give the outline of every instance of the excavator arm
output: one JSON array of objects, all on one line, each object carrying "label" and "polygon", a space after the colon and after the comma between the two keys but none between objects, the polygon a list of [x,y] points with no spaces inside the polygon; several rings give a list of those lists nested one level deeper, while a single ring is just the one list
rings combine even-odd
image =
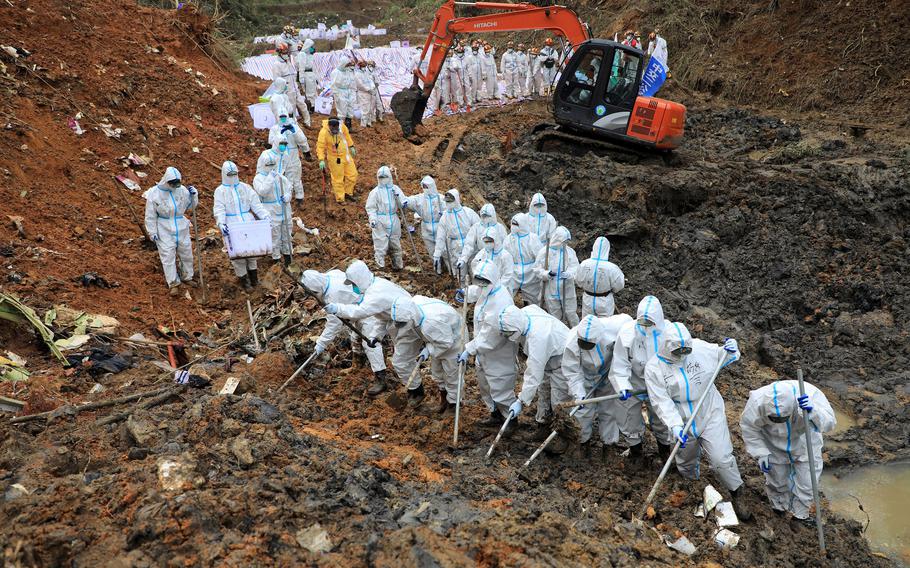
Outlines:
[{"label": "excavator arm", "polygon": [[[541,7],[525,3],[474,2],[470,3],[447,0],[437,11],[419,60],[422,63],[430,52],[426,72],[416,68],[413,86],[395,94],[391,102],[392,109],[406,137],[412,135],[416,126],[421,123],[428,99],[438,77],[448,51],[452,45],[457,34],[541,30],[547,30],[566,39],[574,47],[590,39],[589,30],[574,11],[566,7],[557,5]],[[496,11],[490,14],[465,17],[455,17],[455,5],[463,5],[478,9]],[[422,81],[424,86],[420,89],[418,81]]]}]

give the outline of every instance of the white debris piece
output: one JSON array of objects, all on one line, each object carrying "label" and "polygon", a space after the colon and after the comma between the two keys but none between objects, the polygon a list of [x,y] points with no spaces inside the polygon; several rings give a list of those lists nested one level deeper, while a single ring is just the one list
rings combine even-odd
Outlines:
[{"label": "white debris piece", "polygon": [[719,529],[715,534],[714,537],[715,544],[722,549],[731,549],[737,546],[740,539],[739,535],[727,529]]},{"label": "white debris piece", "polygon": [[665,538],[665,542],[669,548],[689,556],[693,555],[696,551],[695,545],[685,536],[681,536],[674,541],[669,536]]},{"label": "white debris piece", "polygon": [[706,514],[711,512],[717,504],[723,500],[721,494],[711,485],[707,485],[704,490],[703,500]]},{"label": "white debris piece", "polygon": [[716,520],[719,527],[737,526],[739,522],[731,502],[724,501],[717,504],[715,510]]}]

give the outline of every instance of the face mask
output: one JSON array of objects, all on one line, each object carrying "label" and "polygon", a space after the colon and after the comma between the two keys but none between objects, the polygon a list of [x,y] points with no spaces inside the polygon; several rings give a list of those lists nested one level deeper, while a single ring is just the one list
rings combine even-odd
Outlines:
[{"label": "face mask", "polygon": [[515,342],[519,341],[522,336],[522,331],[518,331],[504,330],[506,331],[501,331],[501,335],[505,336],[511,341]]},{"label": "face mask", "polygon": [[785,423],[789,420],[788,416],[769,415],[768,418],[770,422],[777,424],[781,424]]},{"label": "face mask", "polygon": [[545,205],[540,203],[538,203],[533,205],[533,208],[538,211],[542,211],[545,207]]},{"label": "face mask", "polygon": [[490,282],[487,281],[482,279],[476,278],[475,277],[474,284],[477,286],[482,289],[484,289],[490,286]]},{"label": "face mask", "polygon": [[284,153],[287,151],[287,145],[285,144],[280,144],[279,147],[279,152]]},{"label": "face mask", "polygon": [[288,117],[284,116],[283,116],[281,117],[280,118],[280,122],[283,124],[287,124],[288,120],[289,120]]},{"label": "face mask", "polygon": [[359,287],[355,284],[352,284],[351,287],[355,294],[360,295],[362,294],[362,292]]},{"label": "face mask", "polygon": [[592,342],[579,338],[577,341],[579,348],[586,351],[589,351],[595,348],[596,344]]},{"label": "face mask", "polygon": [[484,241],[483,244],[483,248],[485,251],[492,252],[494,249],[494,243],[492,242]]},{"label": "face mask", "polygon": [[178,180],[172,180],[166,183],[171,189],[175,189],[181,186],[181,182],[178,178]]},{"label": "face mask", "polygon": [[682,347],[673,350],[670,354],[669,359],[670,361],[678,363],[684,363],[687,357],[692,351],[691,347]]},{"label": "face mask", "polygon": [[644,317],[640,317],[637,321],[638,325],[639,325],[646,328],[651,327],[655,325],[654,322]]},{"label": "face mask", "polygon": [[456,208],[456,203],[453,201],[445,201],[445,206],[448,211],[454,211]]},{"label": "face mask", "polygon": [[379,185],[384,186],[386,186],[391,184],[391,178],[385,177],[379,177],[378,180]]},{"label": "face mask", "polygon": [[492,226],[495,222],[492,217],[486,216],[481,216],[481,221],[483,225],[488,227]]},{"label": "face mask", "polygon": [[407,327],[408,323],[407,321],[402,322],[396,321],[395,324],[396,328],[401,329],[405,329],[403,328]]},{"label": "face mask", "polygon": [[309,53],[311,54],[315,53],[315,49],[314,47],[310,47],[308,50]]},{"label": "face mask", "polygon": [[513,234],[519,234],[520,230],[519,226],[516,224],[511,224],[510,227],[510,233]]}]

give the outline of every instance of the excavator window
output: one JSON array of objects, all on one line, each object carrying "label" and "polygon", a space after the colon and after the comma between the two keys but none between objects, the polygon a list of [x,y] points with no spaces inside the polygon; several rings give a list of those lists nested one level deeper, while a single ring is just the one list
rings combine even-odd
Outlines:
[{"label": "excavator window", "polygon": [[638,71],[642,59],[633,53],[617,49],[614,53],[607,86],[604,95],[606,102],[613,105],[631,108],[634,104],[637,94],[636,84]]},{"label": "excavator window", "polygon": [[593,49],[585,53],[578,65],[572,70],[568,80],[568,88],[566,100],[571,103],[584,106],[592,106],[594,91],[604,54],[602,50]]}]

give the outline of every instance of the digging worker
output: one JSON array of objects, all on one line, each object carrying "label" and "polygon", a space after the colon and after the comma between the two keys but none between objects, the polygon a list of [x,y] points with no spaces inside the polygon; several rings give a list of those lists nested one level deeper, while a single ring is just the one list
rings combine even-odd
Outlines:
[{"label": "digging worker", "polygon": [[569,230],[562,226],[558,226],[549,240],[549,246],[540,250],[536,259],[536,272],[544,287],[544,307],[550,314],[559,318],[567,324],[573,327],[578,324],[577,298],[575,284],[575,275],[579,264],[574,249],[567,244],[571,237]]},{"label": "digging worker", "polygon": [[[433,257],[435,252],[438,228],[444,209],[443,201],[438,192],[436,182],[431,176],[427,175],[421,181],[422,194],[417,195],[406,198],[407,208],[414,212],[415,218],[420,220],[422,238],[429,256]],[[441,265],[436,267],[439,274],[442,272]]]},{"label": "digging worker", "polygon": [[402,221],[399,215],[400,210],[408,204],[407,198],[399,186],[393,184],[392,172],[388,166],[381,166],[377,171],[377,185],[369,193],[365,207],[372,236],[374,251],[374,259],[378,267],[385,268],[385,255],[390,254],[392,265],[392,270],[397,271],[403,269],[403,262],[401,242],[402,230]]},{"label": "digging worker", "polygon": [[[177,297],[181,281],[195,287],[193,254],[189,228],[190,224],[185,215],[187,210],[193,211],[198,205],[198,194],[194,186],[184,187],[181,181],[181,173],[174,167],[167,167],[159,183],[146,192],[145,224],[146,232],[157,247],[170,295]],[[180,276],[178,276],[177,258],[180,265]]]},{"label": "digging worker", "polygon": [[765,476],[765,490],[773,510],[779,513],[791,512],[795,518],[807,524],[815,524],[809,509],[814,504],[808,454],[806,444],[804,415],[808,415],[811,429],[813,457],[815,465],[816,483],[820,482],[823,463],[823,434],[832,431],[836,425],[835,414],[824,393],[810,383],[805,383],[805,395],[799,396],[799,382],[794,380],[781,380],[751,391],[740,420],[741,431],[746,450],[758,463],[759,468]]},{"label": "digging worker", "polygon": [[471,274],[475,273],[481,264],[485,262],[491,262],[496,266],[500,276],[500,280],[506,288],[508,292],[514,296],[513,260],[509,252],[505,248],[500,240],[500,235],[495,231],[491,231],[483,237],[483,248],[474,257],[471,264]]},{"label": "digging worker", "polygon": [[512,291],[520,296],[525,305],[532,304],[538,304],[540,300],[540,282],[534,270],[536,263],[536,256],[543,246],[539,239],[530,230],[527,213],[516,213],[510,221],[510,232],[507,242],[506,247],[512,258],[513,264],[513,279],[511,287]]},{"label": "digging worker", "polygon": [[319,161],[319,167],[322,172],[328,167],[336,203],[344,203],[346,197],[353,197],[358,174],[354,160],[356,153],[355,147],[347,126],[343,125],[338,117],[333,117],[322,121],[322,126],[317,141],[317,157]]},{"label": "digging worker", "polygon": [[[722,346],[693,338],[683,323],[673,322],[667,325],[662,335],[657,355],[648,362],[645,369],[645,380],[649,397],[659,418],[669,427],[673,437],[668,442],[679,443],[680,448],[676,456],[677,469],[684,478],[694,480],[699,478],[699,463],[702,450],[707,454],[709,463],[714,474],[729,491],[734,510],[741,521],[749,521],[751,514],[740,491],[743,483],[735,457],[726,417],[724,399],[710,379],[718,366],[725,367],[740,359],[740,352],[735,339],[727,339]],[[687,433],[683,429],[705,389],[709,391],[696,419]]]},{"label": "digging worker", "polygon": [[[457,395],[459,369],[457,357],[462,348],[461,341],[462,318],[454,308],[447,303],[440,300],[418,295],[411,298],[398,298],[392,305],[391,318],[398,329],[398,338],[405,337],[413,334],[418,340],[421,348],[417,360],[418,364],[431,360],[431,375],[437,386],[438,402],[436,409],[438,413],[454,411]],[[424,388],[418,379],[408,392],[409,404],[415,407],[424,397]]]},{"label": "digging worker", "polygon": [[474,210],[461,204],[459,191],[453,187],[444,194],[444,203],[445,211],[440,219],[438,227],[435,248],[433,254],[434,263],[437,273],[442,274],[442,260],[445,259],[445,263],[449,271],[458,278],[465,276],[460,270],[456,270],[455,265],[460,257],[472,227],[479,222],[479,217]]},{"label": "digging worker", "polygon": [[623,273],[617,265],[609,261],[610,243],[606,237],[602,236],[596,238],[592,248],[591,257],[581,262],[576,273],[576,283],[582,290],[582,316],[591,314],[601,317],[613,315],[615,310],[614,294],[622,290],[625,282]]}]

